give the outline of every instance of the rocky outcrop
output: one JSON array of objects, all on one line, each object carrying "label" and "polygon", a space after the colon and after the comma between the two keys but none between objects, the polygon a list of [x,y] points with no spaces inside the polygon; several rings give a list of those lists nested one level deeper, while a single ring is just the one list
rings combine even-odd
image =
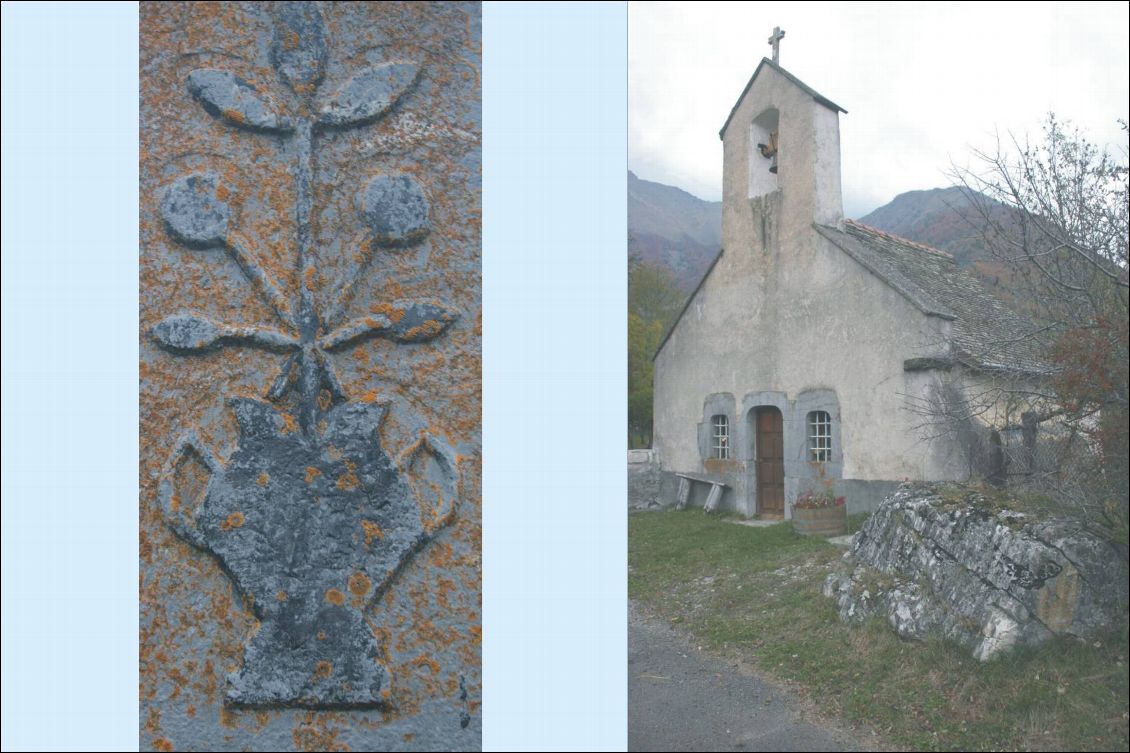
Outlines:
[{"label": "rocky outcrop", "polygon": [[1018,646],[1039,644],[1060,633],[1086,637],[1125,618],[1127,603],[1127,567],[1124,560],[1109,544],[1067,518],[1048,518],[1010,510],[978,492],[950,485],[904,484],[884,502],[859,531],[842,563],[825,582],[824,595],[837,599],[841,620],[858,622],[874,615],[885,617],[901,637],[919,639],[934,631],[969,648],[982,662]]}]

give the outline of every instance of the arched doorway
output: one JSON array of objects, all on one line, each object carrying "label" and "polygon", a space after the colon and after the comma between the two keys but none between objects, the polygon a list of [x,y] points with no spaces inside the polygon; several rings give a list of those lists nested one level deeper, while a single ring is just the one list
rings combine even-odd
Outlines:
[{"label": "arched doorway", "polygon": [[757,494],[757,510],[762,517],[784,517],[783,417],[780,409],[770,406],[755,408],[755,424],[756,428],[755,451]]}]

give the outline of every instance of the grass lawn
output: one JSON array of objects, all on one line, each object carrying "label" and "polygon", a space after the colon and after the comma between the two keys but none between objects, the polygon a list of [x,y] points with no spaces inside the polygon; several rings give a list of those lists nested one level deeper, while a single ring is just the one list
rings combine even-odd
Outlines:
[{"label": "grass lawn", "polygon": [[787,522],[762,529],[736,525],[697,510],[629,515],[629,595],[662,617],[681,626],[714,651],[742,655],[771,676],[786,682],[833,715],[877,729],[892,746],[926,750],[1127,750],[1128,743],[1127,629],[1086,644],[1067,638],[982,665],[958,647],[937,640],[906,642],[879,620],[858,627],[839,622],[834,602],[819,592],[830,565],[844,553],[823,540],[798,537]]}]

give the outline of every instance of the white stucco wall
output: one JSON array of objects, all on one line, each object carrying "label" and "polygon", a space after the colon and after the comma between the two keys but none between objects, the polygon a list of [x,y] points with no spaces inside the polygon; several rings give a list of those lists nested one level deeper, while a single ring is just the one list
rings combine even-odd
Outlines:
[{"label": "white stucco wall", "polygon": [[[765,67],[737,109],[724,136],[723,254],[655,359],[654,446],[665,471],[702,471],[698,428],[706,395],[730,392],[736,405],[732,433],[737,459],[748,458],[752,431],[746,424],[752,393],[777,392],[792,400],[810,390],[833,390],[838,400],[843,479],[884,480],[954,478],[962,473],[961,463],[952,461],[953,447],[925,440],[920,419],[907,409],[908,395],[922,397],[934,382],[930,372],[903,372],[904,360],[945,352],[950,322],[928,316],[814,230],[812,223],[835,224],[841,221],[838,115],[772,69]],[[750,122],[770,106],[780,110],[778,191],[749,199]]]}]

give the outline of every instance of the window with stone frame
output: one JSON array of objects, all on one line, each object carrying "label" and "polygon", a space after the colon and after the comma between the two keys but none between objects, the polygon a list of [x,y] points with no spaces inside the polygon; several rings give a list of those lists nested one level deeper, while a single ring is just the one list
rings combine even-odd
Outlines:
[{"label": "window with stone frame", "polygon": [[712,428],[712,458],[728,460],[731,456],[730,451],[729,421],[727,415],[714,415],[711,420]]},{"label": "window with stone frame", "polygon": [[832,460],[831,415],[826,411],[812,411],[807,414],[807,457],[809,462],[828,462]]}]

